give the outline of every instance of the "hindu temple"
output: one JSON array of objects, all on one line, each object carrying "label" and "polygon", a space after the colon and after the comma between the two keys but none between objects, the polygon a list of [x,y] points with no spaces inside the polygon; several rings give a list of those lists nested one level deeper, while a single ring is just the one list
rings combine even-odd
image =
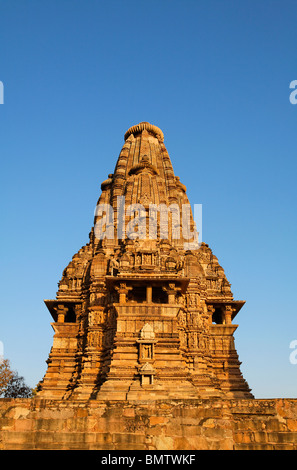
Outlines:
[{"label": "hindu temple", "polygon": [[[240,316],[248,313],[245,302],[234,298],[223,268],[209,246],[201,240],[201,225],[188,199],[185,185],[175,173],[165,145],[163,131],[147,122],[142,122],[126,130],[123,145],[113,171],[102,182],[87,243],[74,255],[62,273],[55,299],[45,300],[54,333],[45,374],[32,398],[0,399],[0,450],[108,450],[108,459],[111,451],[127,450],[132,457],[135,450],[151,452],[163,450],[169,451],[210,450],[297,450],[297,400],[293,398],[255,399],[241,372],[234,336]],[[138,461],[142,466],[144,461],[142,457]]]},{"label": "hindu temple", "polygon": [[114,169],[103,182],[88,243],[77,252],[63,272],[56,298],[44,301],[53,319],[52,326],[55,332],[46,374],[39,386],[39,395],[46,398],[71,399],[113,399],[118,400],[214,397],[251,397],[251,391],[240,370],[240,364],[234,342],[234,333],[237,328],[236,317],[245,302],[233,298],[231,287],[217,258],[207,244],[200,242],[185,186],[175,174],[165,145],[163,131],[146,121],[127,129],[124,143]]}]

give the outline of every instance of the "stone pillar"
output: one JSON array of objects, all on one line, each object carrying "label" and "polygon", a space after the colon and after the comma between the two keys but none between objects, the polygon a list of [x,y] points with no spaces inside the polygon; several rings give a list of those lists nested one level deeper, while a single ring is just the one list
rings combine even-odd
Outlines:
[{"label": "stone pillar", "polygon": [[129,287],[125,284],[127,283],[120,283],[120,285],[119,287],[115,287],[119,294],[119,303],[121,304],[126,303],[126,295],[128,294],[129,290],[132,290],[132,287]]},{"label": "stone pillar", "polygon": [[151,303],[152,301],[152,286],[147,286],[146,289],[146,299],[147,303]]},{"label": "stone pillar", "polygon": [[208,318],[208,323],[211,324],[212,324],[212,320],[213,322],[212,318],[214,311],[215,313],[215,307],[214,309],[213,305],[207,305],[207,310],[209,315]]},{"label": "stone pillar", "polygon": [[69,309],[62,304],[59,304],[55,309],[57,313],[57,322],[60,323],[64,323],[66,315]]},{"label": "stone pillar", "polygon": [[225,306],[224,317],[224,323],[227,324],[231,324],[232,322],[232,314],[234,310],[234,309],[231,305],[227,305]]},{"label": "stone pillar", "polygon": [[163,289],[168,295],[168,303],[171,304],[175,304],[175,297],[177,292],[181,290],[181,288],[175,287],[175,283],[169,283],[168,289],[167,287],[163,287]]}]

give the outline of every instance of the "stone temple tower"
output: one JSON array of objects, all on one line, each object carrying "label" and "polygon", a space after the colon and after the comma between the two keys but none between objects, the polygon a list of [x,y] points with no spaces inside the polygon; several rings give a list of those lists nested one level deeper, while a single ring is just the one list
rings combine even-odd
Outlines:
[{"label": "stone temple tower", "polygon": [[216,397],[229,398],[254,398],[242,375],[233,335],[238,326],[232,322],[244,303],[234,299],[223,269],[207,244],[199,243],[185,187],[174,173],[170,158],[164,144],[164,136],[159,128],[145,121],[128,129],[113,173],[103,182],[88,243],[75,254],[63,273],[55,300],[44,300],[53,319],[52,326],[55,332],[44,378],[38,385],[38,396],[53,399],[78,400],[128,400],[183,399]]}]

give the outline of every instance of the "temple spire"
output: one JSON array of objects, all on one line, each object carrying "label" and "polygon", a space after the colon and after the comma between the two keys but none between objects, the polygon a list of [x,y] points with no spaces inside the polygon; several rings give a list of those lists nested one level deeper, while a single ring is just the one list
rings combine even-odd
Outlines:
[{"label": "temple spire", "polygon": [[[126,199],[124,203],[126,207],[139,204],[147,210],[154,205],[158,207],[165,206],[178,213],[177,220],[185,216],[185,211],[189,208],[189,233],[194,233],[195,229],[191,208],[186,193],[186,187],[180,181],[179,177],[175,176],[171,161],[164,143],[164,133],[157,127],[145,121],[129,128],[125,135],[125,142],[118,158],[113,175],[109,174],[107,179],[101,184],[102,193],[99,199],[98,204],[109,204],[115,216],[115,232],[118,233],[117,226],[119,210],[119,197]],[[182,236],[185,231],[173,236],[174,240],[169,237],[172,244],[178,246],[183,244]],[[172,213],[169,213],[170,233],[172,233]],[[128,224],[133,216],[125,218],[124,225]],[[95,216],[95,224],[98,223],[99,218]],[[176,221],[176,225],[182,225]],[[192,242],[196,241],[192,236]]]}]

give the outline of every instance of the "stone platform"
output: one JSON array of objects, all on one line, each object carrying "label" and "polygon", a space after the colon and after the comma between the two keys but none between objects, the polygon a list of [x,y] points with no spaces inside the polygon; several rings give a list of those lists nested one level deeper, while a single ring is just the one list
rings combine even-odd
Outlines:
[{"label": "stone platform", "polygon": [[214,399],[139,401],[106,401],[90,400],[86,402],[39,399],[0,399],[0,449],[7,450],[152,450],[297,450],[297,399]]}]

